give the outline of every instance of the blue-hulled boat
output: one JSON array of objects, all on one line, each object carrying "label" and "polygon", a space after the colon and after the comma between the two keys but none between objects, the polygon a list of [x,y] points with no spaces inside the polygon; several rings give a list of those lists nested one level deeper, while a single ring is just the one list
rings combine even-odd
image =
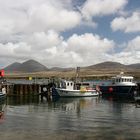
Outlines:
[{"label": "blue-hulled boat", "polygon": [[109,85],[105,85],[105,84],[100,85],[100,89],[102,93],[102,95],[112,96],[119,97],[130,98],[134,98],[134,95],[137,89],[137,85],[135,81],[134,83],[134,77],[132,76],[127,76],[123,74],[125,73],[121,72],[120,75],[118,75],[114,77],[112,77],[111,81],[107,84]]}]

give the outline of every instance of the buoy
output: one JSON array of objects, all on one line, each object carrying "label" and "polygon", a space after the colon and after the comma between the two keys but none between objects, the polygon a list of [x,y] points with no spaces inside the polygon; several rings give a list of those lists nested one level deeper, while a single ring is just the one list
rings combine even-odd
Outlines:
[{"label": "buoy", "polygon": [[113,88],[111,86],[109,89],[109,92],[113,92]]}]

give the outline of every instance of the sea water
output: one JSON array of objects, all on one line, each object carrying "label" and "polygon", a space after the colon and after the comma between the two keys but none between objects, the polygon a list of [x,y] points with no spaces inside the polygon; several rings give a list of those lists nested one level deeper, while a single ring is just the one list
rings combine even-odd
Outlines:
[{"label": "sea water", "polygon": [[115,101],[111,98],[105,99],[101,97],[67,98],[60,98],[54,99],[47,101],[45,98],[42,102],[40,99],[21,97],[15,98],[17,97],[13,97],[6,100],[6,101],[1,103],[0,109],[3,111],[3,115],[0,119],[0,140],[140,140],[140,108],[136,107],[134,103],[130,101]]}]

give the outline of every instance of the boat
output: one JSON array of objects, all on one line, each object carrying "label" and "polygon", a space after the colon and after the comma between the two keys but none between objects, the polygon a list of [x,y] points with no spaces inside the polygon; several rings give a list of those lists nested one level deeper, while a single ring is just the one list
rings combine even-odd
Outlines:
[{"label": "boat", "polygon": [[96,89],[93,88],[89,85],[91,84],[86,82],[82,82],[76,83],[72,81],[62,80],[61,81],[58,87],[56,88],[55,88],[60,97],[85,97],[96,96],[100,95],[101,92],[96,88]]},{"label": "boat", "polygon": [[6,91],[5,87],[2,87],[0,93],[0,99],[4,99],[6,96]]},{"label": "boat", "polygon": [[108,84],[103,83],[100,85],[100,89],[102,93],[103,97],[105,95],[109,96],[112,95],[110,96],[121,97],[134,98],[134,95],[137,90],[137,85],[135,81],[134,83],[134,77],[132,76],[127,76],[123,74],[125,73],[121,72],[120,74],[115,76],[116,77],[112,77],[112,78]]}]

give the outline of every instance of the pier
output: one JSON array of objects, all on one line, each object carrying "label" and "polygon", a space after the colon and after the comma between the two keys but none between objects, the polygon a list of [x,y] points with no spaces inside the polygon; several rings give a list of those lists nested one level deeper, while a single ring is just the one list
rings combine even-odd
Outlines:
[{"label": "pier", "polygon": [[36,95],[42,92],[43,92],[43,87],[46,87],[51,81],[51,79],[8,79],[4,84],[6,88],[6,91],[8,96],[19,95]]},{"label": "pier", "polygon": [[[51,89],[52,85],[50,84],[55,83],[56,85],[58,81],[59,82],[60,79],[56,77],[49,78],[37,77],[17,77],[19,78],[15,77],[17,78],[6,78],[4,84],[6,88],[7,96],[22,96],[26,95],[32,97],[30,96],[41,95],[41,99],[42,99],[44,95],[46,98],[50,98],[51,97],[53,92],[50,92],[53,90]],[[137,92],[140,96],[140,82],[137,82],[138,86],[138,92]],[[83,82],[86,79],[82,79]],[[46,91],[44,91],[44,88],[46,88]],[[64,79],[69,79],[65,77]]]}]

